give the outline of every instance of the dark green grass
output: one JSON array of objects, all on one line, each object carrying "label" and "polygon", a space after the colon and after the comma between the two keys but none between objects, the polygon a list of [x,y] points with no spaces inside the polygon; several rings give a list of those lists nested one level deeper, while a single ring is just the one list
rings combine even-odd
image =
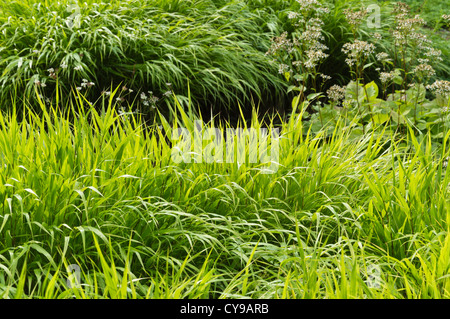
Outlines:
[{"label": "dark green grass", "polygon": [[[254,2],[248,7],[244,1],[235,2],[203,0],[181,1],[118,1],[110,3],[78,2],[76,6],[67,1],[42,3],[32,0],[23,2],[9,1],[1,5],[0,12],[0,80],[3,109],[12,94],[20,98],[23,91],[28,97],[37,80],[46,84],[46,96],[55,95],[56,80],[65,93],[82,84],[83,78],[96,84],[89,90],[87,96],[98,96],[100,92],[121,83],[135,92],[126,97],[130,102],[142,92],[152,91],[160,100],[169,88],[166,83],[171,83],[174,93],[187,96],[189,86],[192,99],[205,108],[228,109],[237,103],[248,104],[252,100],[274,101],[281,96],[284,86],[275,69],[264,55],[268,48],[271,36],[281,31],[279,23],[268,4]],[[51,68],[56,69],[56,78],[52,78],[47,70]],[[159,106],[164,110],[164,102]]]},{"label": "dark green grass", "polygon": [[[69,111],[62,113],[41,103],[42,117],[30,111],[18,123],[16,113],[0,116],[0,294],[4,298],[340,298],[448,298],[450,285],[448,270],[450,266],[449,207],[449,173],[444,164],[450,150],[431,148],[428,140],[409,136],[399,140],[388,131],[354,137],[350,130],[338,125],[330,140],[324,144],[321,133],[312,137],[303,127],[300,112],[281,124],[278,169],[272,174],[262,174],[265,163],[204,163],[176,164],[171,159],[171,126],[163,120],[164,126],[145,132],[139,117],[131,113],[117,113],[113,94],[103,107],[103,114],[92,108],[85,113],[80,106],[84,98],[74,99]],[[81,286],[67,286],[68,266],[75,264],[81,268]],[[175,120],[179,127],[193,128],[195,118],[188,116],[178,104],[179,118]],[[368,284],[368,268],[379,266],[378,287]],[[258,130],[262,124],[254,117],[251,126]]]}]

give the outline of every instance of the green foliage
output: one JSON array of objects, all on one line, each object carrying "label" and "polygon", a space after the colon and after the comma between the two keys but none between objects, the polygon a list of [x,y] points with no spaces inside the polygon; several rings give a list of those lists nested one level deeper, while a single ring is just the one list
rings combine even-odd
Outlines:
[{"label": "green foliage", "polygon": [[[181,105],[174,106],[178,113],[171,126],[162,116],[162,127],[145,128],[139,116],[131,112],[117,113],[114,92],[109,99],[85,112],[81,106],[82,96],[63,112],[41,105],[43,117],[30,110],[19,123],[15,112],[0,116],[0,195],[0,293],[3,298],[222,298],[448,298],[448,253],[448,229],[450,221],[448,195],[449,173],[444,164],[449,155],[447,132],[442,148],[431,148],[431,136],[420,139],[411,134],[399,139],[388,130],[361,135],[339,121],[328,140],[324,130],[313,135],[301,121],[306,104],[293,103],[300,112],[278,126],[280,135],[278,170],[272,174],[264,174],[262,163],[174,163],[171,158],[172,127],[194,127],[196,118],[184,112]],[[81,285],[67,283],[69,265],[79,265]],[[374,264],[381,270],[375,286],[370,282],[369,273]],[[242,125],[258,130],[263,124],[254,114],[250,126]],[[368,84],[369,97],[375,94],[373,84]]]},{"label": "green foliage", "polygon": [[[368,5],[373,2],[351,2],[348,6],[338,2],[329,8],[324,8],[313,1],[300,1],[298,10],[289,14],[289,18],[295,27],[295,32],[285,32],[272,40],[272,47],[267,51],[277,59],[279,66],[279,73],[283,73],[290,86],[288,92],[295,92],[300,104],[306,103],[307,109],[304,113],[306,121],[314,134],[324,129],[331,135],[336,124],[343,119],[345,123],[356,126],[355,135],[387,124],[398,132],[405,132],[408,125],[414,127],[416,134],[431,133],[434,140],[441,141],[445,135],[449,112],[450,82],[439,78],[435,68],[439,71],[446,70],[448,66],[441,50],[434,48],[423,26],[426,22],[417,15],[413,16],[409,7],[403,3],[387,3],[378,7],[378,24],[374,27],[367,22],[375,17],[369,16]],[[337,59],[344,60],[349,72],[345,86],[332,85],[327,91],[325,82],[332,79],[317,70],[326,69],[329,55],[323,51],[330,48],[320,41],[331,42],[333,51],[339,50],[341,54]],[[324,29],[330,22],[335,24],[328,32]],[[329,104],[324,103],[324,91],[326,90]],[[370,69],[375,69],[377,76],[374,80]],[[340,36],[341,41],[337,43],[333,33]],[[340,54],[333,53],[334,60]],[[342,43],[343,38],[349,42]],[[311,2],[316,4],[310,8]]]},{"label": "green foliage", "polygon": [[448,3],[444,0],[432,0],[434,1],[427,0],[423,1],[413,0],[404,0],[403,2],[407,3],[411,8],[413,12],[419,14],[424,17],[427,22],[427,24],[430,28],[434,28],[439,22],[442,22],[442,15],[448,14]]},{"label": "green foliage", "polygon": [[[187,96],[187,83],[190,82],[190,95],[197,104],[218,109],[228,109],[238,101],[248,105],[250,100],[273,100],[280,96],[283,84],[264,54],[268,47],[272,32],[278,32],[279,24],[277,17],[268,18],[273,11],[268,5],[254,1],[250,7],[241,1],[236,2],[203,0],[181,1],[117,1],[109,3],[60,1],[45,5],[37,1],[30,0],[21,2],[9,1],[0,4],[0,100],[4,109],[9,107],[11,95],[25,99],[31,96],[35,86],[44,86],[44,97],[51,98],[59,88],[65,96],[78,86],[90,100],[97,99],[100,93],[120,84],[133,91],[125,96],[123,103],[139,99],[139,93],[150,91],[161,100],[168,89],[179,95]],[[83,79],[93,86],[82,87]],[[158,103],[161,109],[165,109],[165,103]],[[170,89],[166,83],[171,83]]]},{"label": "green foliage", "polygon": [[[397,47],[402,54],[375,60],[370,35],[363,25],[351,24],[343,9],[360,10],[359,2],[334,1],[323,23],[293,25],[288,12],[307,8],[298,1],[259,0],[239,1],[120,1],[109,4],[79,3],[80,15],[67,1],[48,6],[33,0],[0,4],[2,109],[0,113],[0,298],[114,298],[411,298],[450,298],[450,172],[447,165],[450,158],[450,82],[426,75],[427,67],[421,66],[410,42]],[[234,145],[244,156],[231,162],[199,160],[212,141],[206,130],[216,128],[222,136],[235,125],[244,129],[279,131],[279,138],[267,136],[257,140],[255,148],[279,145],[278,157],[269,164],[250,161],[255,152],[244,139]],[[265,53],[270,47],[270,38],[287,30],[283,40],[302,35],[302,28],[321,25],[318,41],[302,43],[294,50],[273,56],[280,62],[311,62],[305,50],[319,49],[326,42],[330,55],[306,69],[279,73]],[[286,87],[291,114],[261,117],[253,103],[250,118],[244,102],[270,93],[277,94]],[[176,136],[177,128],[186,128],[191,136],[198,129],[205,134],[200,142],[182,154],[189,160],[176,162],[172,154],[182,146]],[[326,63],[340,60],[345,67],[345,58],[352,59],[341,78],[345,86],[327,86],[317,80],[343,67]],[[203,106],[228,107],[238,118],[234,124],[194,110]],[[388,52],[389,38],[383,35],[376,48]]]}]

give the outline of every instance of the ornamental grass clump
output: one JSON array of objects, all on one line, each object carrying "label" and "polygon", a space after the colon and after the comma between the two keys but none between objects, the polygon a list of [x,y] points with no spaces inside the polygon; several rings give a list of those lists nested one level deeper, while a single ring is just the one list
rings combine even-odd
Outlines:
[{"label": "ornamental grass clump", "polygon": [[[162,98],[167,89],[165,84],[171,82],[173,93],[187,97],[189,84],[190,98],[203,107],[230,111],[237,102],[244,106],[253,101],[275,101],[283,98],[281,94],[286,86],[276,75],[274,68],[264,55],[270,44],[271,31],[264,27],[272,8],[261,4],[247,5],[243,2],[220,2],[208,0],[192,1],[147,1],[83,2],[51,1],[49,5],[30,0],[20,2],[8,1],[0,4],[0,92],[1,109],[7,108],[12,94],[19,91],[18,98],[25,100],[33,95],[35,83],[40,87],[44,96],[50,98],[59,94],[59,98],[65,97],[76,88],[85,89],[83,79],[95,84],[86,95],[89,100],[96,100],[103,91],[110,91],[112,86],[124,85],[135,92],[123,97],[125,102],[141,103],[141,109],[154,115],[152,110],[153,102],[146,99],[140,102],[139,92],[151,91],[160,99],[156,104],[161,111],[168,113],[168,104]],[[278,29],[275,18],[274,31]]]}]

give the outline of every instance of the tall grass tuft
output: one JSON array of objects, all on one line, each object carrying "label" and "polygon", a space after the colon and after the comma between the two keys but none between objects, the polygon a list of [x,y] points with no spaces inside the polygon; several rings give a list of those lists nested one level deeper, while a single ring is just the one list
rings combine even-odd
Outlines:
[{"label": "tall grass tuft", "polygon": [[[162,127],[145,127],[139,114],[127,111],[119,113],[115,98],[119,90],[114,90],[109,97],[86,111],[81,94],[64,111],[40,102],[42,117],[33,111],[0,113],[0,295],[4,298],[427,298],[450,298],[448,277],[449,173],[443,163],[449,155],[448,147],[432,149],[428,137],[418,139],[413,133],[400,141],[387,130],[356,136],[339,121],[330,139],[323,131],[313,135],[302,126],[302,105],[292,105],[300,110],[277,126],[268,118],[264,124],[270,129],[280,129],[278,169],[271,174],[263,174],[265,167],[259,163],[173,163],[171,156],[173,147],[172,132],[177,127],[193,128],[198,118],[185,112],[181,105],[173,105],[177,115],[170,125],[161,114]],[[240,120],[240,126],[257,130],[264,125],[255,114],[251,121]],[[79,267],[79,282],[68,270]],[[211,121],[203,126],[215,126]],[[227,130],[223,123],[219,130]]]}]

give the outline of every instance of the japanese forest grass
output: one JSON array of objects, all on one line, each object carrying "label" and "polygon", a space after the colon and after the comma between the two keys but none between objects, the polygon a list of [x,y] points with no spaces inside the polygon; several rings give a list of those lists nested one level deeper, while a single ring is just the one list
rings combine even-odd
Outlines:
[{"label": "japanese forest grass", "polygon": [[[96,84],[85,93],[92,99],[111,86],[121,84],[135,91],[124,97],[130,102],[141,93],[150,91],[162,101],[166,90],[172,90],[179,95],[187,95],[187,78],[190,82],[190,94],[192,99],[206,106],[227,110],[238,101],[249,104],[253,100],[275,100],[282,97],[286,86],[277,74],[276,68],[264,54],[269,47],[271,37],[282,29],[270,6],[280,1],[275,0],[269,4],[253,1],[248,5],[243,1],[228,2],[207,0],[121,1],[108,2],[86,1],[25,1],[10,1],[0,4],[0,83],[1,87],[0,100],[6,102],[23,91],[28,98],[38,82],[44,88],[43,95],[50,98],[54,97],[59,88],[68,96],[74,86],[80,86],[83,80]],[[159,103],[159,107],[164,109],[165,103]],[[3,103],[2,108],[10,104]]]},{"label": "japanese forest grass", "polygon": [[[116,112],[113,92],[101,107],[85,109],[86,102],[81,95],[61,112],[54,106],[42,106],[42,114],[24,110],[19,121],[17,112],[2,113],[0,117],[0,269],[0,295],[4,298],[405,298],[449,298],[450,294],[449,176],[444,159],[449,156],[448,148],[432,148],[429,137],[396,136],[387,129],[354,138],[349,129],[338,124],[330,138],[324,139],[323,133],[313,136],[302,126],[301,111],[280,125],[278,170],[273,174],[263,174],[262,164],[190,163],[176,164],[171,159],[171,127],[193,127],[195,119],[178,106],[178,118],[172,126],[162,119],[163,127],[145,128],[138,114]],[[80,268],[80,278],[68,284],[68,269],[74,265]],[[249,125],[257,130],[263,125],[255,116]],[[375,284],[371,283],[370,270],[379,269]],[[448,133],[444,145],[448,145]]]}]

